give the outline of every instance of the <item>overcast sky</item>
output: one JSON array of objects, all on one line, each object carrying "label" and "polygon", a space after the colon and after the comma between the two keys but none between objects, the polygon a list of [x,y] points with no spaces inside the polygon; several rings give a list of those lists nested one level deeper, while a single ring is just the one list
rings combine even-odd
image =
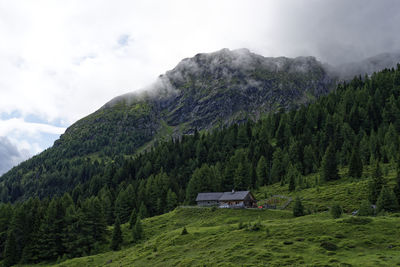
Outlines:
[{"label": "overcast sky", "polygon": [[152,1],[146,0],[140,1],[96,0],[40,1],[0,0],[0,163],[0,173],[29,156],[37,153],[50,146],[70,124],[96,110],[113,97],[142,88],[152,82],[159,75],[172,68],[182,59],[200,52],[211,52],[224,48],[234,49],[245,47],[264,56],[289,56],[312,55],[324,62],[335,64],[356,60],[380,53],[399,49],[400,1],[337,0],[301,1],[212,0]]}]

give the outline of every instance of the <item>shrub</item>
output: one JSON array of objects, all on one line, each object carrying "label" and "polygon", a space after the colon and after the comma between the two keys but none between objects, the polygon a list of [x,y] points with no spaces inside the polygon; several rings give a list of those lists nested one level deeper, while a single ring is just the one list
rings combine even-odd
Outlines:
[{"label": "shrub", "polygon": [[325,241],[326,242],[322,242],[320,245],[320,246],[329,251],[334,251],[338,249],[338,247],[333,243]]},{"label": "shrub", "polygon": [[334,204],[336,205],[333,205],[330,211],[331,214],[334,219],[340,218],[342,214],[343,211],[342,210],[341,206],[338,205],[338,204]]},{"label": "shrub", "polygon": [[349,217],[351,218],[345,219],[344,218],[343,222],[352,224],[361,225],[367,224],[373,221],[372,220],[371,218],[354,217]]},{"label": "shrub", "polygon": [[359,210],[357,214],[359,216],[373,216],[374,214],[374,209],[372,207],[371,203],[367,200],[363,200],[361,203]]},{"label": "shrub", "polygon": [[293,211],[293,215],[296,217],[303,216],[304,214],[304,208],[299,197],[297,197],[294,204]]},{"label": "shrub", "polygon": [[239,222],[238,228],[239,230],[245,228],[246,226],[243,222]]},{"label": "shrub", "polygon": [[188,232],[185,226],[182,230],[181,235],[185,235],[189,233]]},{"label": "shrub", "polygon": [[261,230],[262,226],[261,222],[259,220],[253,224],[250,224],[249,226],[249,230],[252,231],[257,231]]}]

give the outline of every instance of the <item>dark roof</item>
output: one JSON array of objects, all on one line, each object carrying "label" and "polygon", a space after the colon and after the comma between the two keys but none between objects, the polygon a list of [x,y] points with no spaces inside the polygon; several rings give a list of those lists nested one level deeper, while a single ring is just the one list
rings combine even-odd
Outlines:
[{"label": "dark roof", "polygon": [[235,191],[233,192],[224,192],[222,196],[220,197],[219,201],[223,201],[238,200],[244,200],[249,193],[250,195],[250,191]]},{"label": "dark roof", "polygon": [[248,194],[251,194],[250,191],[236,191],[232,192],[218,192],[202,193],[198,193],[196,200],[197,201],[221,201],[240,200],[244,200]]},{"label": "dark roof", "polygon": [[220,192],[211,192],[207,193],[198,193],[196,200],[197,201],[218,201],[220,198],[224,193]]}]

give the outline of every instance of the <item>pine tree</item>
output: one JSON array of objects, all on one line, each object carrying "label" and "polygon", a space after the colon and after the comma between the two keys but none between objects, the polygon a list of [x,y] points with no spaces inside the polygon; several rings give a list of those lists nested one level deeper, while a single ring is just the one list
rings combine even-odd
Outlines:
[{"label": "pine tree", "polygon": [[394,188],[394,190],[393,190],[399,204],[400,204],[400,157],[398,160],[397,158],[397,163],[396,174],[397,172],[396,179],[396,184]]},{"label": "pine tree", "polygon": [[268,175],[267,173],[268,169],[267,162],[264,156],[261,156],[257,164],[256,170],[257,182],[257,187],[260,187],[265,185],[268,184]]},{"label": "pine tree", "polygon": [[294,191],[296,187],[295,183],[295,179],[293,175],[290,175],[289,178],[289,185],[288,189],[290,192]]},{"label": "pine tree", "polygon": [[362,162],[360,157],[358,148],[357,147],[353,149],[350,160],[349,167],[349,171],[348,175],[351,177],[355,178],[359,178],[362,176],[363,168]]},{"label": "pine tree", "polygon": [[338,204],[334,204],[336,205],[333,205],[330,211],[333,218],[335,219],[340,218],[343,212],[342,208]]},{"label": "pine tree", "polygon": [[370,216],[374,215],[374,211],[371,204],[368,200],[363,200],[361,203],[360,207],[357,214],[359,216]]},{"label": "pine tree", "polygon": [[139,216],[136,221],[135,225],[132,231],[132,240],[135,244],[136,243],[144,237],[142,223],[141,224],[141,219]]},{"label": "pine tree", "polygon": [[84,249],[84,245],[80,242],[82,239],[81,234],[82,236],[82,228],[80,222],[80,217],[83,215],[73,206],[67,207],[65,218],[66,225],[63,231],[65,234],[63,237],[63,243],[66,249],[68,257],[79,257],[83,255]]},{"label": "pine tree", "polygon": [[133,199],[135,198],[134,193],[132,193],[128,192],[134,190],[132,189],[127,189],[133,187],[130,185],[125,189],[121,189],[119,193],[115,202],[115,209],[114,207],[115,212],[115,216],[120,218],[122,224],[128,222],[131,213],[133,208]]},{"label": "pine tree", "polygon": [[296,181],[300,175],[300,174],[294,166],[290,164],[289,169],[286,176],[286,181],[290,182],[289,183],[289,188],[288,188],[290,192],[294,191],[296,187]]},{"label": "pine tree", "polygon": [[109,225],[113,224],[114,220],[114,209],[113,198],[111,193],[107,185],[106,185],[100,190],[99,195],[99,197],[101,201],[103,208],[104,213],[107,224],[108,225]]},{"label": "pine tree", "polygon": [[53,198],[50,203],[48,207],[43,221],[40,227],[40,239],[38,240],[39,252],[40,250],[39,256],[41,260],[54,260],[58,257],[65,253],[65,248],[63,242],[63,229],[65,229],[65,213],[59,199]]},{"label": "pine tree", "polygon": [[188,233],[187,229],[186,228],[185,226],[182,230],[181,235],[187,235]]},{"label": "pine tree", "polygon": [[296,198],[293,209],[293,215],[296,217],[303,216],[304,214],[304,208],[302,204],[301,199],[298,197],[296,197]]},{"label": "pine tree", "polygon": [[118,250],[120,250],[123,239],[120,224],[120,220],[118,216],[115,221],[114,226],[112,237],[111,245],[110,248],[115,251]]},{"label": "pine tree", "polygon": [[4,259],[4,263],[3,263],[5,267],[11,266],[18,262],[18,257],[17,246],[14,234],[12,231],[10,231],[7,236],[6,245],[5,243]]},{"label": "pine tree", "polygon": [[134,226],[136,222],[137,218],[137,214],[136,209],[133,209],[129,220],[129,229],[133,229]]},{"label": "pine tree", "polygon": [[311,145],[308,145],[304,147],[303,163],[304,175],[306,175],[312,173],[315,169],[316,160],[315,157],[313,149]]},{"label": "pine tree", "polygon": [[234,188],[237,190],[242,190],[247,189],[245,182],[245,180],[249,174],[248,173],[244,165],[240,162],[235,172],[234,183]]},{"label": "pine tree", "polygon": [[378,160],[375,164],[375,167],[372,174],[372,179],[369,185],[369,191],[370,191],[369,195],[369,199],[371,203],[375,204],[378,198],[383,186],[387,183],[386,182],[382,175],[382,171],[379,163]]},{"label": "pine tree", "polygon": [[339,179],[336,156],[333,144],[331,143],[326,150],[322,163],[322,176],[323,180],[328,181],[335,180]]},{"label": "pine tree", "polygon": [[393,192],[387,185],[383,186],[378,198],[376,205],[377,207],[378,212],[381,211],[386,211],[393,212],[398,210],[399,209],[399,205],[395,196]]},{"label": "pine tree", "polygon": [[169,189],[167,194],[166,203],[166,211],[170,211],[174,209],[177,205],[177,197],[175,193],[170,189]]},{"label": "pine tree", "polygon": [[273,154],[273,158],[270,177],[271,177],[270,183],[274,183],[280,181],[284,178],[285,172],[284,160],[284,156],[282,150],[279,148],[277,148]]},{"label": "pine tree", "polygon": [[147,208],[145,204],[143,203],[145,202],[142,202],[139,209],[138,216],[138,217],[142,218],[146,218],[148,215]]}]

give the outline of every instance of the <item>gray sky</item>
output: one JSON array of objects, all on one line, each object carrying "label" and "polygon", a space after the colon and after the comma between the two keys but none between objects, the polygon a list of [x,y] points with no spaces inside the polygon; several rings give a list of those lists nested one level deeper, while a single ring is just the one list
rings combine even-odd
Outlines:
[{"label": "gray sky", "polygon": [[6,136],[8,141],[20,151],[29,151],[30,155],[40,152],[51,144],[72,123],[96,110],[113,97],[144,87],[152,82],[160,74],[173,67],[182,59],[200,52],[211,52],[224,48],[234,49],[245,47],[264,56],[288,56],[313,55],[325,62],[336,64],[356,60],[383,52],[398,50],[400,41],[397,27],[400,23],[400,1],[338,0],[316,0],[237,1],[233,0],[169,1],[70,0],[66,1],[57,0],[15,1],[0,0],[0,119],[0,136]]}]

